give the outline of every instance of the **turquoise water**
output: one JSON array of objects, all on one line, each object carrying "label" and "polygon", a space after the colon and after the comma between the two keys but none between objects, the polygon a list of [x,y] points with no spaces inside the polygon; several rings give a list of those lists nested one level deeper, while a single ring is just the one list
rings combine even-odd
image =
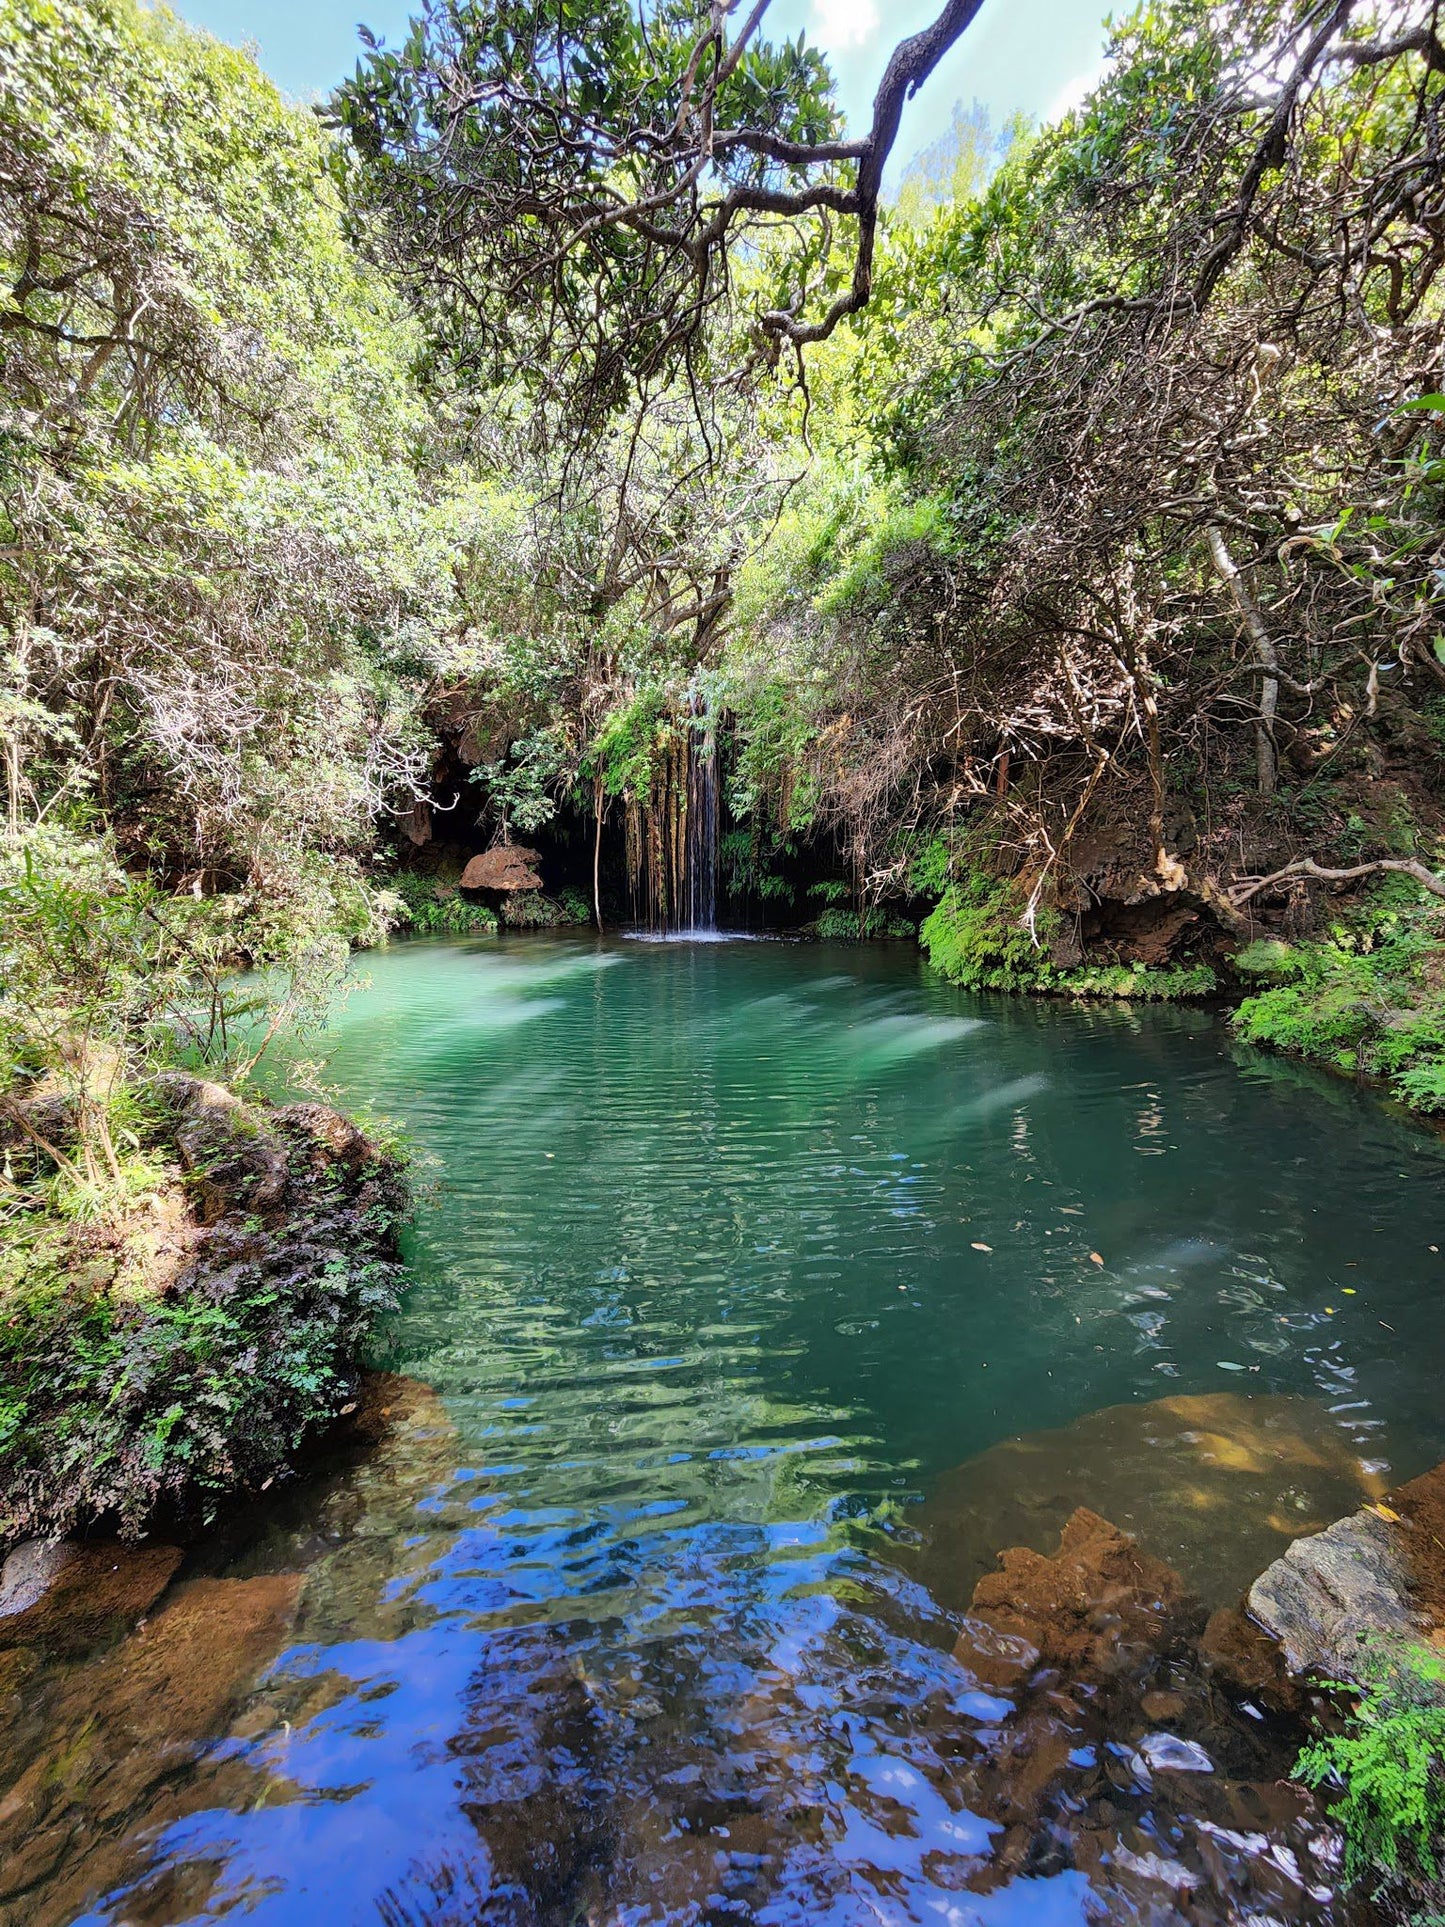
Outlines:
[{"label": "turquoise water", "polygon": [[[518,939],[400,946],[374,957],[327,1040],[330,1081],[403,1125],[433,1162],[411,1250],[416,1282],[383,1345],[385,1365],[433,1389],[392,1442],[251,1514],[191,1557],[224,1646],[227,1600],[286,1599],[206,1731],[177,1730],[164,1784],[80,1806],[68,1848],[13,1921],[333,1923],[946,1922],[1063,1927],[1091,1920],[1335,1919],[1329,1847],[1313,1808],[1272,1791],[1289,1753],[1257,1707],[1189,1729],[1213,1773],[1153,1776],[1094,1690],[1053,1694],[1050,1734],[1063,1737],[1051,1790],[1018,1791],[1018,1757],[1039,1755],[1040,1705],[978,1678],[951,1655],[975,1576],[1020,1536],[1048,1551],[1074,1502],[1106,1506],[1218,1606],[1297,1531],[1445,1455],[1441,1144],[1350,1087],[1238,1049],[1208,1013],[974,1000],[943,985],[905,948]],[[1221,1450],[1238,1485],[1211,1501]]]}]

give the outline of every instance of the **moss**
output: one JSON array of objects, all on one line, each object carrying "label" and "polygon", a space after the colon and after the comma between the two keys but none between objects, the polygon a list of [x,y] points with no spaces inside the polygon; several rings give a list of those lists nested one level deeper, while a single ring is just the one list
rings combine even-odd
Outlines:
[{"label": "moss", "polygon": [[1024,922],[1027,903],[1017,883],[976,871],[949,885],[919,933],[932,965],[951,981],[966,988],[1040,992],[1056,987],[1047,941],[1058,921],[1055,912],[1041,910],[1032,935]]},{"label": "moss", "polygon": [[[59,1534],[101,1518],[138,1532],[159,1512],[179,1520],[208,1515],[226,1494],[260,1485],[285,1472],[305,1435],[337,1414],[353,1389],[358,1353],[378,1315],[396,1303],[395,1230],[408,1202],[399,1160],[321,1106],[300,1106],[269,1114],[194,1111],[177,1120],[166,1182],[116,1225],[77,1224],[58,1219],[39,1196],[11,1225],[0,1268],[0,1541],[23,1535]],[[181,1178],[178,1139],[189,1145],[190,1174]]]},{"label": "moss", "polygon": [[1044,904],[1036,909],[1030,931],[1027,898],[1018,882],[975,872],[949,885],[937,906],[923,924],[919,935],[935,968],[952,981],[966,988],[1086,997],[1170,1001],[1208,996],[1216,987],[1216,976],[1209,964],[1197,963],[1160,968],[1122,962],[1070,967],[1057,964],[1051,947],[1062,930],[1058,913]]},{"label": "moss", "polygon": [[1383,1078],[1400,1100],[1422,1113],[1445,1113],[1445,920],[1435,902],[1422,900],[1415,886],[1390,884],[1319,941],[1294,946],[1277,943],[1252,944],[1235,961],[1241,972],[1266,979],[1266,987],[1247,997],[1234,1015],[1235,1028],[1245,1041],[1299,1054],[1347,1072]]}]

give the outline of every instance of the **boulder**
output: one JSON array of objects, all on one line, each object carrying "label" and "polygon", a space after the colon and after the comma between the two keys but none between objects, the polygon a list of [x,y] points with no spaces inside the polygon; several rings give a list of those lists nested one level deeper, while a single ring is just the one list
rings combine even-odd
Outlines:
[{"label": "boulder", "polygon": [[136,1624],[164,1591],[182,1557],[179,1547],[161,1544],[130,1547],[111,1542],[79,1542],[68,1540],[34,1540],[22,1542],[9,1553],[0,1572],[0,1649],[36,1644],[61,1653],[78,1653]]},{"label": "boulder", "polygon": [[1316,1534],[1296,1540],[1254,1583],[1247,1597],[1249,1614],[1278,1642],[1288,1669],[1295,1674],[1314,1673],[1329,1679],[1349,1680],[1357,1676],[1362,1643],[1373,1636],[1411,1637],[1418,1629],[1409,1594],[1409,1576],[1402,1539],[1389,1519],[1371,1508],[1363,1508]]},{"label": "boulder", "polygon": [[1175,1570],[1142,1551],[1127,1534],[1082,1506],[1065,1523],[1057,1553],[1052,1558],[1020,1546],[1001,1554],[999,1571],[982,1578],[975,1587],[971,1611],[955,1648],[955,1655],[982,1683],[1005,1687],[1041,1667],[1061,1670],[1069,1677],[1105,1678],[1139,1665],[1141,1655],[1166,1653],[1195,1629],[1202,1615]]},{"label": "boulder", "polygon": [[464,889],[509,892],[540,890],[543,883],[535,868],[540,861],[539,852],[523,846],[507,844],[495,847],[470,859],[459,880],[459,887]]}]

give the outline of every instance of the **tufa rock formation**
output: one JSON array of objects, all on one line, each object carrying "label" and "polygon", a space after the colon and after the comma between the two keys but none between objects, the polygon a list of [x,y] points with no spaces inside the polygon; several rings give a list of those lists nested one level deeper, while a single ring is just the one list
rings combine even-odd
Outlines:
[{"label": "tufa rock formation", "polygon": [[542,889],[542,881],[535,867],[541,860],[538,851],[519,845],[510,844],[497,846],[470,859],[459,880],[459,887],[466,890],[486,890],[507,893]]}]

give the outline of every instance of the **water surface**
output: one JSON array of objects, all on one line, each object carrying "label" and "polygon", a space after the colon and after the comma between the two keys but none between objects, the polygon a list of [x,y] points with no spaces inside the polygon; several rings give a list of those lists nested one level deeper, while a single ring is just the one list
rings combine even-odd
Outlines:
[{"label": "water surface", "polygon": [[385,1344],[387,1365],[431,1390],[398,1393],[399,1427],[379,1452],[280,1497],[194,1552],[178,1596],[213,1643],[159,1614],[160,1677],[216,1668],[216,1692],[159,1712],[124,1651],[36,1678],[9,1770],[51,1774],[55,1856],[0,1921],[318,1923],[948,1922],[1010,1927],[1124,1920],[1344,1919],[1318,1814],[1276,1787],[1288,1745],[1257,1706],[1190,1727],[1209,1772],[1147,1771],[1137,1730],[1110,1729],[1094,1690],[1056,1682],[1046,1772],[1040,1710],[975,1677],[951,1655],[975,1578],[1007,1544],[1051,1550],[1074,1503],[1106,1509],[1218,1606],[1297,1532],[1445,1455],[1439,1144],[1352,1088],[1240,1050],[1208,1013],[974,1000],[943,985],[905,948],[512,940],[402,945],[374,957],[332,1032],[329,1076],[348,1099],[399,1120],[434,1162],[411,1250],[416,1280]]}]

